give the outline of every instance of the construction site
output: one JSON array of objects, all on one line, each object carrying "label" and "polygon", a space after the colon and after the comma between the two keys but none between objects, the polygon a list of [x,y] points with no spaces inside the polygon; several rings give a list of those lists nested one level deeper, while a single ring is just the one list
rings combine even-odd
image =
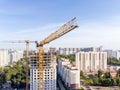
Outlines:
[{"label": "construction site", "polygon": [[48,50],[49,51],[45,51],[43,46],[48,43],[56,39],[73,30],[78,27],[75,22],[76,22],[76,18],[73,18],[72,20],[65,24],[56,31],[49,36],[39,43],[37,43],[37,50],[38,48],[37,54],[35,54],[31,57],[30,62],[31,62],[30,73],[30,90],[56,90],[57,77],[56,68],[56,57],[53,53]]},{"label": "construction site", "polygon": [[[24,90],[57,90],[57,70],[56,55],[54,51],[54,48],[50,50],[45,49],[44,46],[46,44],[50,43],[50,42],[55,40],[55,39],[59,38],[64,35],[78,27],[76,23],[76,18],[74,18],[62,26],[56,31],[43,40],[39,42],[38,41],[24,40],[8,41],[2,41],[5,43],[25,43],[26,45],[25,57],[26,63],[25,67],[26,69],[26,89]],[[29,54],[30,46],[31,43],[35,43],[36,44],[36,48],[37,48],[36,52],[35,52],[31,54]],[[29,79],[28,77],[29,75],[29,71],[28,71],[29,66],[28,64],[30,60],[30,82],[29,82],[28,83]],[[30,83],[30,85],[28,84]]]},{"label": "construction site", "polygon": [[56,70],[57,72],[56,67],[56,56],[48,51],[45,51],[44,54],[44,70],[43,71],[39,71],[38,66],[38,57],[36,53],[35,52],[32,56],[31,54],[30,61],[30,66],[31,64],[30,71],[30,90],[38,90],[39,88],[39,80],[38,82],[39,78],[40,73],[38,72],[42,72],[44,76],[43,77],[43,83],[44,81],[43,86],[44,84],[43,90],[56,90],[57,84],[56,86],[57,82],[56,84],[57,81]]},{"label": "construction site", "polygon": [[120,0],[58,0],[0,0],[0,90],[120,90],[120,40],[119,42],[120,34]]}]

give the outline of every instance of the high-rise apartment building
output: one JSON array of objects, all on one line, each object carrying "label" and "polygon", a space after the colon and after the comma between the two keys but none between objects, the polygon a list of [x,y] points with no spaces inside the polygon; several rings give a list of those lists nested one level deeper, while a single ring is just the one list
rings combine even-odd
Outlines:
[{"label": "high-rise apartment building", "polygon": [[11,64],[13,62],[18,62],[16,61],[21,60],[21,58],[23,58],[24,51],[22,50],[9,50],[9,55]]},{"label": "high-rise apartment building", "polygon": [[103,51],[103,47],[101,46],[99,47],[93,47],[81,48],[81,51],[88,52],[92,51],[97,52],[102,52]]},{"label": "high-rise apartment building", "polygon": [[8,65],[9,63],[16,62],[22,58],[23,58],[23,51],[21,50],[13,50],[9,49],[11,50],[4,49],[0,49],[0,67],[2,67]]},{"label": "high-rise apartment building", "polygon": [[80,69],[81,70],[85,72],[92,72],[95,71],[93,72],[100,70],[106,70],[107,68],[107,53],[105,52],[78,52],[76,55],[76,65],[79,65]]},{"label": "high-rise apartment building", "polygon": [[8,65],[9,61],[10,63],[8,52],[9,51],[5,49],[1,49],[0,52],[0,67],[2,67]]},{"label": "high-rise apartment building", "polygon": [[118,58],[116,59],[120,60],[120,51],[113,51],[113,57]]},{"label": "high-rise apartment building", "polygon": [[94,47],[80,48],[59,48],[59,54],[65,54],[66,55],[75,54],[80,51],[88,52],[91,51],[99,52],[103,51],[103,47],[101,46],[99,47]]},{"label": "high-rise apartment building", "polygon": [[[44,82],[44,90],[56,90],[56,83],[57,79],[56,76],[57,78],[56,73],[56,56],[49,52],[46,52],[44,55],[44,77],[43,75],[44,79],[43,78]],[[31,55],[30,64],[31,64],[30,71],[30,90],[38,90],[39,84],[39,79],[38,75],[39,77],[38,63],[38,59],[37,55],[33,54],[35,55]]]},{"label": "high-rise apartment building", "polygon": [[64,55],[74,54],[79,51],[80,51],[80,48],[59,48],[59,54],[66,54]]},{"label": "high-rise apartment building", "polygon": [[108,57],[113,57],[119,60],[120,60],[120,51],[107,50],[104,51],[107,52],[107,57],[110,58]]},{"label": "high-rise apartment building", "polygon": [[64,83],[70,90],[79,89],[80,87],[80,72],[79,67],[76,67],[76,65],[69,63],[71,62],[67,59],[61,58],[62,59],[58,60],[58,73]]}]

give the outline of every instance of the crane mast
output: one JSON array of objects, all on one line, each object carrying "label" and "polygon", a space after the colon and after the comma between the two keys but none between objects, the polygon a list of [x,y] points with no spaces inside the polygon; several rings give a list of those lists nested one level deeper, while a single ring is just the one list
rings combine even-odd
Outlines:
[{"label": "crane mast", "polygon": [[41,90],[44,90],[44,47],[43,46],[48,43],[60,37],[69,32],[78,27],[75,22],[76,22],[76,18],[73,18],[73,19],[65,24],[61,27],[59,28],[61,29],[59,29],[55,32],[50,35],[39,43],[37,48],[38,52],[38,64],[39,76],[39,80],[38,78],[39,82],[39,88],[37,89]]}]

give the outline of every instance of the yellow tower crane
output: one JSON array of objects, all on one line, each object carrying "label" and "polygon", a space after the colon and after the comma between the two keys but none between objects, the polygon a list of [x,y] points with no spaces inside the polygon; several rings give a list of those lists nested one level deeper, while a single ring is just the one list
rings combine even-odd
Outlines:
[{"label": "yellow tower crane", "polygon": [[37,47],[38,53],[38,63],[39,77],[38,75],[39,79],[39,88],[37,89],[42,90],[44,90],[44,47],[43,46],[48,43],[60,37],[74,29],[78,27],[76,24],[76,18],[73,18],[73,19],[65,24],[61,27],[59,28],[61,29],[59,29],[55,32],[50,35],[39,43]]},{"label": "yellow tower crane", "polygon": [[29,47],[30,43],[36,43],[37,45],[37,41],[24,40],[13,40],[15,41],[12,40],[10,41],[4,41],[2,42],[11,43],[26,43],[26,90],[29,90],[28,85],[28,68],[29,56]]}]

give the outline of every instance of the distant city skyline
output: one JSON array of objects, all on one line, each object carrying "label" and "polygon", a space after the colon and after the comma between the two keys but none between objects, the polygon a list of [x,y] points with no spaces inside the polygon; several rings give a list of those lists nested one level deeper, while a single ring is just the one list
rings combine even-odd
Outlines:
[{"label": "distant city skyline", "polygon": [[[40,41],[56,30],[63,24],[70,20],[74,17],[77,17],[77,23],[80,27],[62,37],[50,43],[45,47],[95,47],[102,46],[106,49],[109,49],[120,50],[120,40],[119,42],[120,34],[120,4],[119,6],[120,1],[118,0],[80,0],[72,1],[74,0],[69,0],[69,2],[64,0],[56,1],[55,0],[51,1],[47,0],[42,1],[36,0],[38,1],[28,0],[22,0],[18,1],[12,0],[11,1],[7,0],[0,0],[0,41],[9,40],[36,40]],[[21,44],[6,44],[0,43],[0,48],[25,48],[25,45]],[[31,47],[31,48],[35,47],[34,43]]]}]

